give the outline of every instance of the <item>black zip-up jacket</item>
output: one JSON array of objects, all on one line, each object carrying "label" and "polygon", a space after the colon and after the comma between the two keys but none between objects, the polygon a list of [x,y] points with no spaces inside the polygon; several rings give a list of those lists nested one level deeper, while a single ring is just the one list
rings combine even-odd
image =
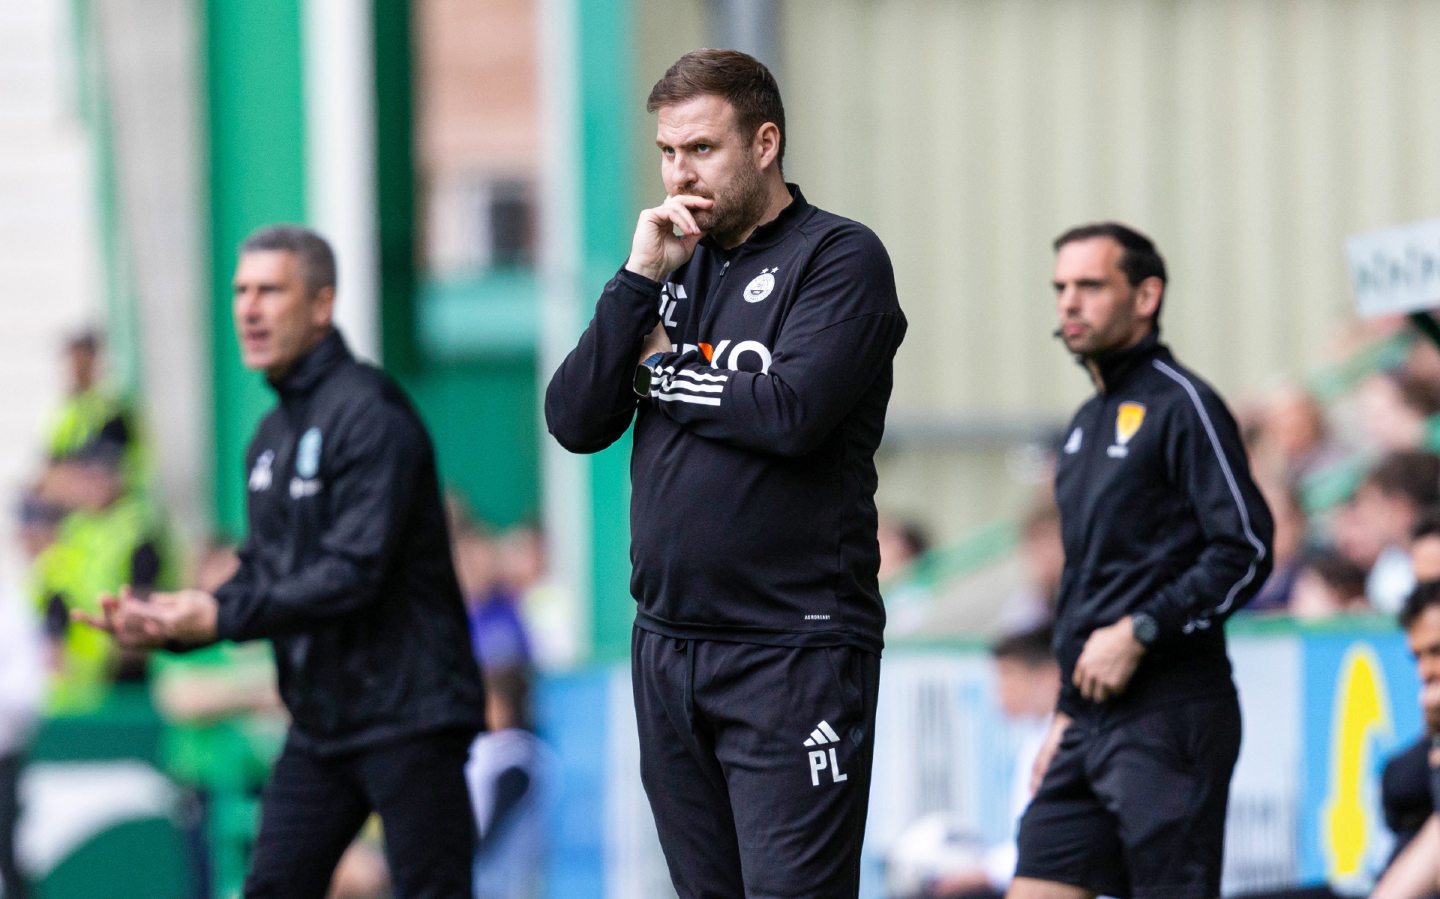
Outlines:
[{"label": "black zip-up jacket", "polygon": [[345,752],[416,733],[452,729],[475,733],[483,726],[484,696],[454,569],[432,445],[421,420],[402,392],[383,372],[354,360],[337,331],[332,333],[276,384],[280,403],[262,420],[247,452],[249,532],[237,574],[215,593],[219,603],[218,638],[236,640],[268,637],[273,641],[281,695],[293,718],[291,740],[316,752]]},{"label": "black zip-up jacket", "polygon": [[[571,452],[595,452],[616,441],[635,419],[631,465],[632,593],[638,601],[637,626],[667,636],[800,646],[851,645],[879,653],[885,616],[878,588],[874,460],[892,387],[892,360],[906,330],[887,253],[869,228],[811,206],[792,184],[792,201],[776,219],[756,229],[745,243],[727,252],[706,237],[663,285],[622,270],[603,290],[592,321],[547,388],[545,410],[549,431]],[[675,350],[659,359],[653,394],[639,400],[631,387],[643,340],[659,321],[664,323]]]},{"label": "black zip-up jacket", "polygon": [[1074,716],[1100,714],[1102,707],[1084,700],[1071,680],[1076,662],[1091,632],[1136,611],[1150,614],[1158,624],[1159,639],[1148,649],[1125,692],[1102,706],[1106,716],[1114,717],[1162,703],[1234,691],[1222,622],[1255,594],[1271,571],[1271,514],[1254,482],[1234,418],[1214,389],[1181,366],[1153,332],[1135,347],[1099,358],[1100,390],[1075,413],[1057,462],[1056,489],[1066,559],[1059,592],[1055,644],[1063,676],[1059,709]]}]

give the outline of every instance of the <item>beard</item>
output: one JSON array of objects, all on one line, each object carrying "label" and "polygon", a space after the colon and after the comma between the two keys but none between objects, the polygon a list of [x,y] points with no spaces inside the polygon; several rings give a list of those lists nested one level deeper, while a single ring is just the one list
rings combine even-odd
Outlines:
[{"label": "beard", "polygon": [[732,248],[757,225],[766,208],[768,196],[760,172],[747,165],[740,165],[730,184],[708,197],[715,202],[711,209],[698,211],[695,215],[697,225],[723,247]]}]

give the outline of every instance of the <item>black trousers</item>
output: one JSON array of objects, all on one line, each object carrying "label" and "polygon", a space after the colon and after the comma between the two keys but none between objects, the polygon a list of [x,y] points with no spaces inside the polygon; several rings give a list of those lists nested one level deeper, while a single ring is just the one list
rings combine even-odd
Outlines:
[{"label": "black trousers", "polygon": [[420,735],[349,754],[321,757],[286,743],[262,795],[261,821],[243,894],[250,899],[323,899],[337,862],[372,811],[380,814],[386,853],[396,899],[471,899],[471,868],[476,836],[474,821],[463,771],[470,740],[469,734],[450,732]]},{"label": "black trousers", "polygon": [[880,659],[853,647],[798,648],[665,637],[636,628],[633,640],[632,674],[640,742],[641,774],[672,880],[681,899],[771,899],[841,899],[858,895],[861,851],[868,807]]},{"label": "black trousers", "polygon": [[19,814],[18,783],[24,757],[18,753],[0,755],[0,885],[3,885],[5,899],[24,899],[28,894],[26,884],[19,869],[15,854],[15,829]]},{"label": "black trousers", "polygon": [[1016,876],[1077,885],[1111,896],[1144,899],[1210,899],[1220,894],[1228,790],[1241,742],[1241,720],[1237,697],[1231,693],[1147,710],[1112,726],[1100,727],[1079,719],[1066,731],[1054,759],[1022,819],[1018,837],[1019,860]]}]

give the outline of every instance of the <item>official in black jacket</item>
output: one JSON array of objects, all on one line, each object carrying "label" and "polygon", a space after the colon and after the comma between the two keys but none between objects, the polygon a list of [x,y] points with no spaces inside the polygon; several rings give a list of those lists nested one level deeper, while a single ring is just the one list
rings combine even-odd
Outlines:
[{"label": "official in black jacket", "polygon": [[1272,518],[1252,478],[1235,421],[1215,390],[1179,364],[1158,338],[1158,318],[1167,283],[1163,261],[1149,239],[1123,225],[1108,223],[1078,227],[1057,238],[1054,282],[1059,320],[1056,334],[1088,371],[1097,390],[1072,419],[1059,455],[1055,487],[1066,559],[1058,599],[1055,644],[1062,671],[1062,691],[1052,728],[1034,769],[1038,790],[1021,824],[1019,863],[1011,897],[1215,897],[1219,892],[1228,787],[1240,744],[1240,718],[1222,624],[1261,587],[1271,568]]},{"label": "official in black jacket", "polygon": [[471,739],[484,723],[484,695],[452,562],[433,449],[423,424],[402,391],[379,370],[354,360],[332,323],[336,264],[325,240],[302,227],[276,226],[253,233],[242,246],[234,282],[234,314],[243,362],[266,375],[280,402],[262,421],[247,454],[249,531],[235,576],[211,595],[195,590],[153,595],[146,604],[126,595],[105,599],[102,626],[130,644],[193,646],[220,640],[272,639],[281,694],[294,720],[262,800],[261,824],[245,889],[246,897],[317,897],[325,895],[334,866],[372,810],[380,814],[397,897],[469,898],[474,831],[462,769]]},{"label": "official in black jacket", "polygon": [[905,331],[889,257],[869,228],[812,206],[782,175],[784,112],[775,80],[760,62],[740,52],[705,50],[685,55],[654,85],[647,108],[658,113],[657,139],[667,200],[640,213],[626,266],[605,287],[589,327],[549,383],[544,410],[552,435],[576,452],[598,452],[634,425],[631,470],[632,592],[638,603],[632,658],[642,775],[675,888],[681,896],[856,896],[867,803],[884,613],[877,584],[876,451],[892,386],[892,359]]}]

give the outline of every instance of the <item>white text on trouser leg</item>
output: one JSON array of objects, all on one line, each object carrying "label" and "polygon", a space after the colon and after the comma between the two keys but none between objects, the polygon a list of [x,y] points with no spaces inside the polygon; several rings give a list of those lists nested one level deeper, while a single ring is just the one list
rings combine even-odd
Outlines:
[{"label": "white text on trouser leg", "polygon": [[818,786],[820,782],[820,772],[829,769],[832,775],[833,782],[838,783],[848,780],[848,775],[842,772],[839,767],[836,749],[832,747],[827,750],[814,750],[809,752],[809,763],[812,780],[812,786]]}]

